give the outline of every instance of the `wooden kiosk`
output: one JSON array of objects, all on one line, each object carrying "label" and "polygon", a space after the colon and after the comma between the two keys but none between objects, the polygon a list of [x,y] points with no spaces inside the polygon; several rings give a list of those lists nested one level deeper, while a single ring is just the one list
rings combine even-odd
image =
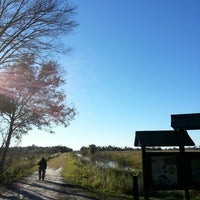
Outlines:
[{"label": "wooden kiosk", "polygon": [[[174,130],[150,131],[135,131],[135,139],[134,146],[141,146],[142,154],[143,183],[144,185],[144,199],[149,200],[150,191],[163,190],[185,190],[185,199],[189,200],[190,198],[189,190],[199,190],[200,186],[200,152],[185,152],[185,146],[194,146],[195,144],[188,134],[186,129],[200,129],[200,114],[185,114],[181,115],[171,115],[171,123]],[[148,150],[148,147],[178,147],[178,151],[170,151],[166,152],[158,151],[157,152]]]}]

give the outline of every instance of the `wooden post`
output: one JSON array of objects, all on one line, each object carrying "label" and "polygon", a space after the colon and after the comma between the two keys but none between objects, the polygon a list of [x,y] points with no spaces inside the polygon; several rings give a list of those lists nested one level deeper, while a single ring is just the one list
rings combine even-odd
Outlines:
[{"label": "wooden post", "polygon": [[138,178],[135,174],[133,177],[133,200],[139,200],[139,196],[138,187]]},{"label": "wooden post", "polygon": [[185,165],[186,166],[185,160],[185,156],[184,153],[185,155],[185,150],[184,146],[179,146],[181,160],[181,164],[182,168],[181,175],[183,178],[184,189],[185,195],[185,200],[190,200],[190,196],[188,186],[187,188],[186,177],[187,173],[186,169]]},{"label": "wooden post", "polygon": [[147,179],[146,180],[147,176],[146,163],[147,165],[146,158],[146,150],[145,146],[142,146],[142,161],[143,175],[143,180],[144,194],[144,200],[149,200],[148,190]]}]

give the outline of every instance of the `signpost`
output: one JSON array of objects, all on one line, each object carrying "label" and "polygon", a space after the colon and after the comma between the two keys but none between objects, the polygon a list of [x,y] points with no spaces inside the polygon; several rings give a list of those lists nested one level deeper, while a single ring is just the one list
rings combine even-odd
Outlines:
[{"label": "signpost", "polygon": [[[136,131],[135,136],[135,146],[141,146],[142,150],[142,164],[143,172],[144,194],[144,199],[149,200],[149,191],[160,190],[185,190],[185,199],[190,200],[190,196],[189,191],[191,189],[196,190],[200,188],[200,152],[185,152],[185,146],[194,146],[195,144],[187,133],[187,129],[193,130],[196,129],[200,129],[200,114],[184,114],[180,115],[171,115],[171,123],[174,130],[158,131]],[[161,151],[159,152],[147,151],[147,147],[157,147],[160,146],[175,146],[179,147],[179,151],[173,152],[165,152]]]}]

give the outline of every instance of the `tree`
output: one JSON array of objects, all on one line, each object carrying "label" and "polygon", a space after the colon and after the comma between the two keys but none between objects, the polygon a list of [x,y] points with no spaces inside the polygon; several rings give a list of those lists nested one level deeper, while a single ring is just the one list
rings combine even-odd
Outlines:
[{"label": "tree", "polygon": [[97,149],[96,145],[93,144],[89,145],[89,146],[88,150],[90,155],[96,154],[94,153],[98,150]]},{"label": "tree", "polygon": [[73,18],[75,11],[75,7],[69,4],[67,0],[44,0],[46,1],[38,0],[1,0],[0,3],[0,64],[1,66],[10,61],[18,59],[21,54],[25,52],[39,56],[41,59],[41,56],[47,56],[49,52],[55,51],[64,53],[68,50],[60,41],[60,36],[65,36],[70,33],[77,24]]},{"label": "tree", "polygon": [[7,153],[12,138],[21,139],[22,135],[25,134],[34,127],[48,131],[53,132],[54,125],[60,124],[67,127],[75,115],[75,109],[71,106],[66,106],[66,97],[61,87],[64,83],[63,74],[57,63],[51,61],[39,65],[35,63],[34,56],[29,56],[25,54],[21,57],[20,61],[17,62],[4,68],[0,74],[0,123],[4,130],[1,130],[2,136],[2,147],[3,153],[0,162],[0,172],[4,172]]}]

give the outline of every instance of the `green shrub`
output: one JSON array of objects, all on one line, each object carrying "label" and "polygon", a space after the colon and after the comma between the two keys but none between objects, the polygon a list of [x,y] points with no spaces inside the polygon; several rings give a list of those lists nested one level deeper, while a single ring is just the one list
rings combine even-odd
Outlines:
[{"label": "green shrub", "polygon": [[87,161],[82,158],[82,159],[72,154],[68,154],[67,160],[65,164],[64,176],[64,180],[67,182],[80,185],[81,186],[100,192],[112,193],[117,194],[130,194],[132,190],[132,172],[125,171],[118,169],[110,168],[106,168],[102,166],[99,166],[93,163],[94,162]]}]

